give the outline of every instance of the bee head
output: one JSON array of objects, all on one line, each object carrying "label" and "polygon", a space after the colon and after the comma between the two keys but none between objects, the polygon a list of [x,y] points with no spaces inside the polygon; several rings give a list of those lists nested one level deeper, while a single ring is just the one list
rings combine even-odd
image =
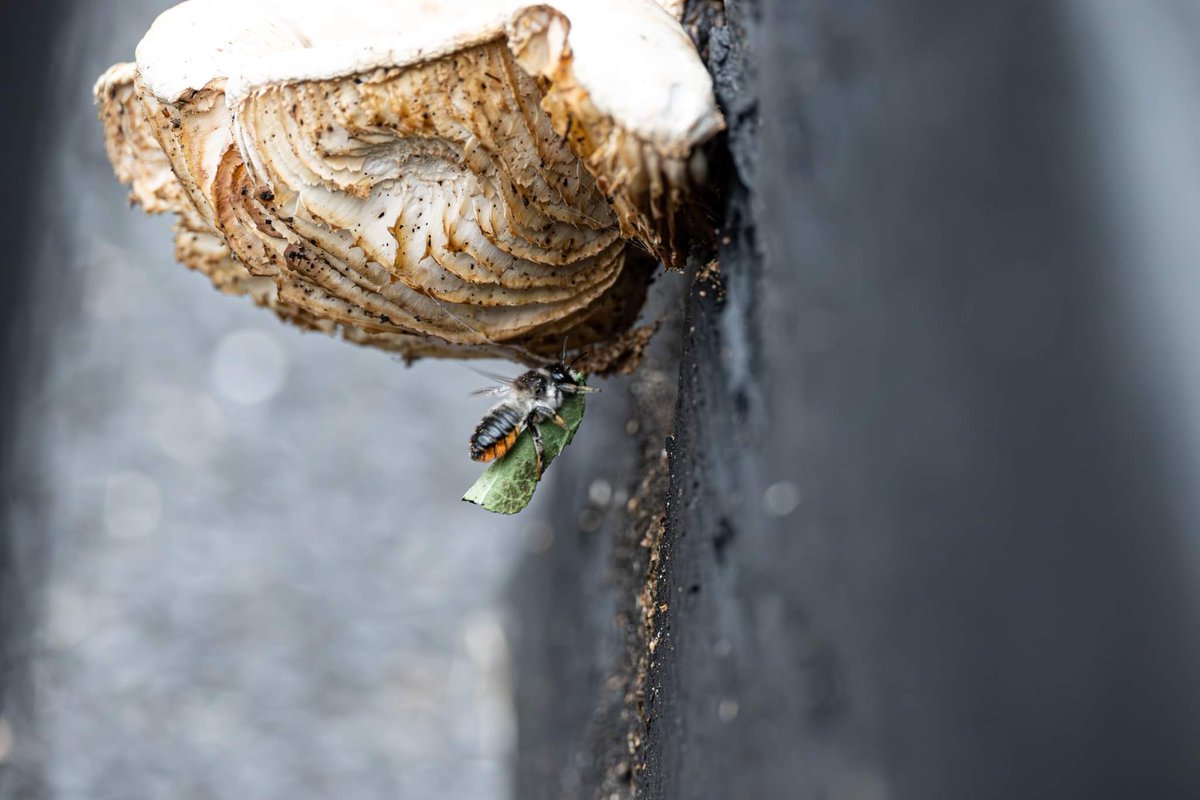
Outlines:
[{"label": "bee head", "polygon": [[548,368],[549,373],[553,381],[558,384],[574,385],[578,382],[568,367],[564,363],[560,362],[552,365]]}]

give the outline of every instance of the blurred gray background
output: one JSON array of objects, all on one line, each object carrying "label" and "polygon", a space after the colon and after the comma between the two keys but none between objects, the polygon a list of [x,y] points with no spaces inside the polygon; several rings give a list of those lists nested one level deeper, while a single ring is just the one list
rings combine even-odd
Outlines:
[{"label": "blurred gray background", "polygon": [[[522,554],[544,550],[554,533],[541,517],[548,489],[521,518],[502,520],[458,501],[480,470],[466,458],[466,438],[488,402],[467,394],[484,381],[460,364],[425,362],[408,369],[385,355],[285,326],[244,299],[225,298],[174,262],[169,219],[130,210],[106,159],[90,89],[95,78],[114,61],[131,60],[138,39],[171,0],[109,0],[60,4],[45,78],[34,63],[53,122],[44,129],[36,256],[25,264],[33,277],[32,338],[20,341],[37,362],[18,409],[17,466],[4,507],[20,594],[40,624],[14,631],[6,665],[18,665],[0,728],[0,796],[90,800],[137,798],[503,798],[509,796],[515,730],[509,650],[503,628],[505,586]],[[577,452],[586,452],[589,429],[585,424]]]},{"label": "blurred gray background", "polygon": [[[157,3],[9,2],[19,43],[1,51],[23,99],[0,132],[5,187],[17,159],[39,196],[0,193],[10,228],[37,235],[34,254],[0,259],[0,377],[0,428],[22,433],[0,449],[0,686],[0,798],[609,798],[637,783],[638,797],[851,800],[1192,800],[1200,795],[1200,568],[1196,487],[1200,481],[1199,157],[1195,0],[963,3],[950,0],[737,0],[689,3],[744,24],[702,34],[729,122],[733,166],[720,251],[725,293],[693,283],[684,321],[658,338],[682,347],[681,364],[659,364],[658,385],[680,384],[680,405],[632,385],[608,386],[533,509],[514,522],[492,519],[456,501],[477,471],[461,452],[482,405],[464,395],[479,379],[461,366],[429,363],[406,370],[383,355],[287,329],[245,302],[221,297],[172,262],[167,221],[130,212],[103,156],[88,87],[109,62],[129,56]],[[630,454],[629,398],[674,423],[668,515],[650,574],[637,525],[622,525],[622,487],[662,468],[658,427]],[[632,602],[643,588],[658,602],[650,639]],[[48,47],[19,21],[34,14],[55,37]]]}]

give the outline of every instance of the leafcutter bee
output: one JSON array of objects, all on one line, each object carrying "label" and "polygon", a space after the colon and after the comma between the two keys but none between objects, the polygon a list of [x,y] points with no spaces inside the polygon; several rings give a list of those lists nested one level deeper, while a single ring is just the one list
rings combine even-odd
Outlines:
[{"label": "leafcutter bee", "polygon": [[501,385],[477,390],[472,394],[502,397],[485,415],[472,434],[469,444],[469,455],[474,461],[486,463],[500,459],[509,452],[526,429],[531,430],[536,452],[536,478],[540,482],[543,470],[544,450],[539,424],[550,421],[567,431],[567,423],[559,413],[567,395],[594,393],[600,390],[583,385],[583,375],[573,369],[574,362],[567,363],[567,341],[564,337],[562,356],[556,361],[534,353],[519,345],[496,343],[457,317],[437,299],[432,298],[447,316],[491,346],[509,351],[541,366],[530,369],[513,379],[484,372],[479,373],[496,381]]},{"label": "leafcutter bee", "polygon": [[583,376],[561,360],[547,366],[528,370],[514,379],[498,378],[503,385],[481,390],[475,394],[498,395],[503,398],[488,411],[471,436],[469,447],[470,458],[479,462],[491,462],[504,456],[515,444],[522,433],[527,429],[531,431],[537,457],[536,472],[539,481],[542,475],[544,450],[539,424],[551,422],[566,430],[568,426],[559,413],[567,395],[599,392],[600,390],[583,385]]}]

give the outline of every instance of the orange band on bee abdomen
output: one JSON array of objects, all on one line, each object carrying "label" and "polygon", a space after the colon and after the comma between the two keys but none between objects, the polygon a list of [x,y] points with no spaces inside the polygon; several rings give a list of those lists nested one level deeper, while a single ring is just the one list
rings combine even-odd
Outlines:
[{"label": "orange band on bee abdomen", "polygon": [[502,457],[511,449],[519,437],[520,431],[515,429],[507,434],[504,439],[498,441],[486,449],[477,460],[484,463],[493,461]]}]

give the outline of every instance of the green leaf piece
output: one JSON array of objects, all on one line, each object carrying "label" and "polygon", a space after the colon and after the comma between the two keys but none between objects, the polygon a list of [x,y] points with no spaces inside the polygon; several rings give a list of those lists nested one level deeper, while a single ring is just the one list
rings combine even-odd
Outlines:
[{"label": "green leaf piece", "polygon": [[[531,432],[527,430],[522,433],[514,447],[502,458],[493,463],[464,496],[463,500],[478,505],[491,512],[508,515],[517,514],[530,503],[537,487],[536,452]],[[543,474],[552,462],[571,442],[582,421],[585,409],[585,397],[582,393],[568,396],[559,412],[568,426],[565,431],[552,422],[541,423],[540,428],[544,447]]]}]

